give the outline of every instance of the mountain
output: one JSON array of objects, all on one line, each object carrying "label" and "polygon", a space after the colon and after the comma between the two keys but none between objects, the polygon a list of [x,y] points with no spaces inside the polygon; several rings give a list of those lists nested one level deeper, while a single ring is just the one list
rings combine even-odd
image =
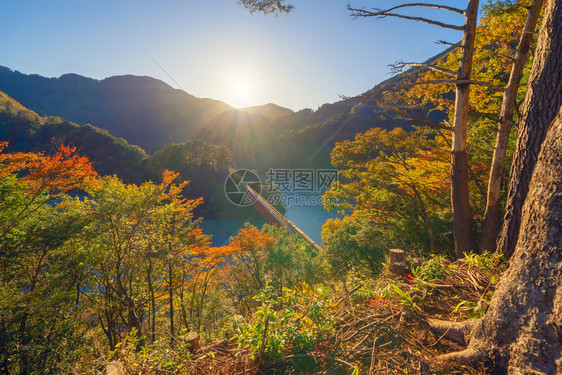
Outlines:
[{"label": "mountain", "polygon": [[[170,143],[182,143],[192,139],[202,139],[216,145],[225,145],[231,150],[234,163],[238,166],[266,171],[270,168],[307,168],[330,167],[330,152],[336,142],[354,138],[356,133],[365,131],[373,127],[394,128],[398,126],[409,130],[414,123],[372,103],[358,103],[350,101],[341,101],[322,105],[317,110],[305,109],[296,112],[271,103],[265,105],[236,109],[216,100],[198,98],[180,90],[174,89],[165,83],[151,77],[126,75],[97,80],[74,74],[66,74],[58,78],[47,78],[36,75],[28,75],[0,66],[0,88],[39,116],[54,115],[79,123],[91,123],[132,144],[138,145],[152,154]],[[423,72],[423,68],[412,68],[377,85],[367,92],[386,89],[410,82]],[[401,108],[419,116],[429,112],[430,108],[413,108],[397,103]],[[434,111],[431,118],[437,122],[445,118],[445,114]],[[432,58],[428,62],[443,56],[444,52]]]},{"label": "mountain", "polygon": [[224,146],[218,146],[202,140],[191,140],[187,142],[165,146],[153,155],[149,155],[139,146],[129,144],[125,139],[115,137],[106,130],[88,124],[80,126],[72,122],[54,116],[42,117],[28,109],[5,93],[0,91],[0,142],[9,142],[5,152],[51,152],[61,142],[67,145],[75,146],[79,155],[87,156],[93,163],[94,169],[101,175],[117,175],[126,183],[140,183],[150,180],[159,182],[164,170],[172,170],[179,173],[182,180],[192,180],[183,193],[190,198],[203,197],[205,203],[195,210],[195,214],[211,218],[217,218],[230,215],[239,215],[240,213],[225,210],[226,204],[223,189],[224,181],[230,172],[231,158],[230,150]]},{"label": "mountain", "polygon": [[240,111],[245,112],[252,114],[257,114],[274,119],[281,118],[295,113],[293,110],[283,107],[277,105],[272,103],[269,103],[264,105],[248,107],[240,109]]},{"label": "mountain", "polygon": [[77,147],[78,153],[87,156],[93,163],[95,171],[103,175],[117,174],[127,182],[138,182],[145,178],[146,173],[142,165],[143,160],[147,158],[146,152],[138,146],[130,145],[126,140],[112,136],[105,130],[89,125],[80,126],[76,124],[58,117],[42,117],[28,109],[5,93],[0,91],[0,141],[8,141],[7,152],[49,151],[55,147],[58,141]]},{"label": "mountain", "polygon": [[29,75],[0,66],[0,89],[41,116],[58,116],[80,124],[91,123],[110,132],[113,136],[122,137],[152,153],[158,150],[168,143],[182,141],[192,138],[199,138],[204,131],[204,126],[214,117],[223,112],[232,108],[223,102],[195,97],[181,90],[174,89],[160,80],[144,76],[116,76],[100,80],[85,77],[75,74],[65,74],[58,78],[48,78],[33,74]]}]

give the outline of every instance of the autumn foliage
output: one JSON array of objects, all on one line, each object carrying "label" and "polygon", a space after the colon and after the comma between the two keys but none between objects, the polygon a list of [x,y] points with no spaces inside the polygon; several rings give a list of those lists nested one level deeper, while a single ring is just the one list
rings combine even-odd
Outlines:
[{"label": "autumn foliage", "polygon": [[[53,155],[47,155],[43,153],[0,153],[0,178],[4,178],[9,175],[16,173],[23,175],[17,182],[25,186],[30,196],[35,196],[47,193],[52,197],[57,197],[69,191],[76,189],[89,189],[99,185],[99,181],[90,161],[85,157],[77,155],[75,147],[61,145]],[[8,143],[0,143],[0,152],[6,147]]]}]

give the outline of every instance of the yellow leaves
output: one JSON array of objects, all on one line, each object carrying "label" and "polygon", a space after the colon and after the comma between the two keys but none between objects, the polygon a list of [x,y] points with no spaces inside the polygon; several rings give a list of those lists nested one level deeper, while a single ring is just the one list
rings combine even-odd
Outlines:
[{"label": "yellow leaves", "polygon": [[[472,79],[487,82],[500,87],[505,87],[511,69],[511,65],[527,16],[527,1],[520,0],[512,5],[496,7],[492,6],[486,7],[484,14],[477,29],[472,72]],[[455,89],[451,84],[419,84],[422,82],[444,80],[450,80],[454,78],[433,70],[427,70],[417,78],[417,85],[412,87],[406,94],[407,102],[414,105],[432,103],[437,109],[452,113],[454,106],[454,95],[449,94]],[[473,111],[497,116],[501,106],[502,94],[487,87],[479,85],[471,85],[470,107]],[[432,65],[455,72],[458,68],[458,63],[461,53],[461,49],[457,47]]]},{"label": "yellow leaves", "polygon": [[179,173],[167,170],[164,170],[162,177],[162,182],[161,186],[166,187],[170,185],[179,175]]}]

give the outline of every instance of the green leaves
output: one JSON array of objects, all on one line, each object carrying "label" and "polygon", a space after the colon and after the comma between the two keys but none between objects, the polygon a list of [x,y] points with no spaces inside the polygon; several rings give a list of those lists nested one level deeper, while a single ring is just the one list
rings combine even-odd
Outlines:
[{"label": "green leaves", "polygon": [[229,325],[230,329],[236,336],[240,345],[246,346],[255,355],[260,352],[266,353],[270,358],[277,358],[289,353],[306,352],[311,350],[315,345],[327,339],[333,332],[335,321],[334,313],[336,308],[331,300],[322,288],[311,289],[306,283],[301,283],[296,289],[284,289],[282,296],[276,296],[274,288],[267,284],[254,299],[261,303],[249,319],[238,316],[231,317]]}]

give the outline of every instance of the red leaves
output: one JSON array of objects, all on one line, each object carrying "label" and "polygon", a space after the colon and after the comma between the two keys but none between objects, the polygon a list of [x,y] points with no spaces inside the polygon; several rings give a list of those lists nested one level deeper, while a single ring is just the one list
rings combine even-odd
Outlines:
[{"label": "red leaves", "polygon": [[[17,181],[28,188],[28,196],[37,196],[45,193],[53,197],[57,197],[71,190],[78,189],[90,189],[99,186],[99,181],[90,161],[86,157],[82,157],[75,154],[77,148],[61,145],[55,154],[51,156],[43,153],[19,153],[0,154],[0,179],[15,173],[24,175]],[[6,147],[7,143],[1,143],[0,152]]]},{"label": "red leaves", "polygon": [[416,274],[415,276],[409,273],[408,273],[406,277],[406,282],[411,285],[415,279],[420,277],[421,275],[421,273]]},{"label": "red leaves", "polygon": [[375,297],[371,299],[367,299],[366,302],[371,306],[377,308],[383,307],[387,302],[383,296],[377,295]]}]

